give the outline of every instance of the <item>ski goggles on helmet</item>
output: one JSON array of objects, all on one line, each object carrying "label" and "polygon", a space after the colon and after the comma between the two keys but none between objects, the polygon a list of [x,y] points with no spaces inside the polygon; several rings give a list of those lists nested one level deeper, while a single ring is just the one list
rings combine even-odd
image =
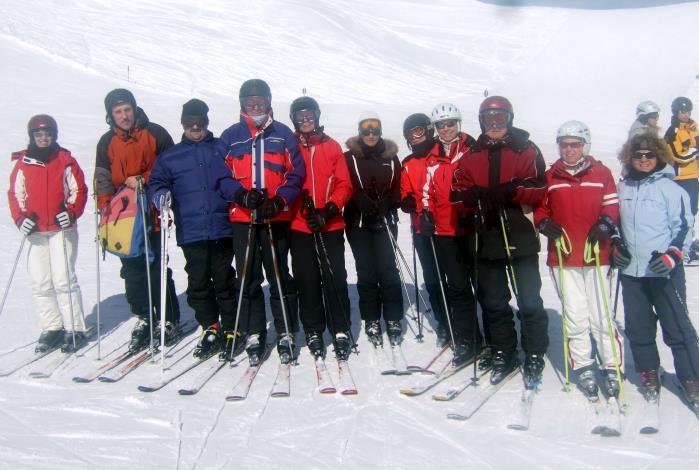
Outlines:
[{"label": "ski goggles on helmet", "polygon": [[303,110],[297,111],[294,115],[294,122],[300,125],[307,122],[311,123],[315,123],[316,119],[315,112],[310,110]]},{"label": "ski goggles on helmet", "polygon": [[585,143],[579,140],[574,140],[576,141],[567,141],[569,142],[562,141],[558,142],[559,148],[563,150],[564,149],[568,148],[573,149],[579,149],[583,147]]},{"label": "ski goggles on helmet", "polygon": [[483,126],[487,129],[502,129],[507,127],[509,123],[510,118],[510,114],[506,111],[500,110],[489,110],[481,113],[481,119]]},{"label": "ski goggles on helmet", "polygon": [[359,127],[360,133],[363,136],[373,135],[377,136],[381,136],[381,124],[379,120],[373,119],[368,119],[361,122]]},{"label": "ski goggles on helmet", "polygon": [[447,120],[439,121],[435,123],[435,127],[439,130],[441,130],[445,128],[451,128],[456,126],[457,124],[457,120],[451,119]]},{"label": "ski goggles on helmet", "polygon": [[36,139],[44,139],[52,137],[52,132],[48,130],[40,129],[36,129],[38,130],[32,130],[32,136]]},{"label": "ski goggles on helmet", "polygon": [[645,158],[649,160],[658,158],[657,157],[657,156],[654,152],[647,150],[638,150],[631,155],[631,158],[635,160],[640,160],[645,157]]},{"label": "ski goggles on helmet", "polygon": [[407,136],[411,139],[417,139],[421,138],[426,135],[427,131],[426,127],[422,126],[417,126],[408,130]]},{"label": "ski goggles on helmet", "polygon": [[258,96],[252,96],[243,98],[242,103],[244,110],[247,112],[257,109],[264,111],[266,111],[268,105],[266,97]]}]

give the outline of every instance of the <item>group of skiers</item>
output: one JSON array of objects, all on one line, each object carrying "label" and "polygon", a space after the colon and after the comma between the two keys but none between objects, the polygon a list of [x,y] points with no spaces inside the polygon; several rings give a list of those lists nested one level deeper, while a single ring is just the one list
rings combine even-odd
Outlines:
[{"label": "group of skiers", "polygon": [[[305,95],[293,101],[289,115],[294,131],[273,117],[271,90],[263,80],[251,79],[240,86],[240,119],[217,138],[208,129],[208,105],[195,98],[184,104],[182,112],[183,139],[176,145],[165,129],[150,121],[129,90],[115,88],[104,99],[108,129],[98,143],[93,187],[99,208],[104,208],[123,185],[146,195],[153,214],[167,209],[161,202],[171,197],[177,242],[186,257],[187,299],[203,332],[193,354],[202,359],[218,353],[225,361],[245,349],[253,365],[268,355],[263,279],[269,280],[271,312],[277,334],[274,343],[283,364],[294,360],[300,317],[309,351],[317,358],[325,358],[324,332],[327,328],[338,360],[346,360],[356,342],[351,331],[344,239],[346,233],[355,261],[360,314],[369,343],[382,348],[384,329],[392,347],[402,343],[404,308],[398,244],[398,209],[410,215],[412,238],[420,262],[440,345],[452,344],[454,368],[476,362],[495,385],[520,368],[511,292],[516,299],[524,360],[520,367],[528,387],[540,383],[548,341],[548,319],[540,293],[539,232],[548,238],[548,259],[562,301],[567,360],[582,391],[597,395],[599,382],[607,395],[618,395],[624,366],[623,339],[609,306],[611,266],[618,268],[625,311],[625,330],[645,394],[658,394],[660,361],[655,341],[657,320],[674,357],[676,371],[689,400],[699,403],[699,348],[686,306],[683,262],[690,260],[694,216],[697,212],[699,132],[691,116],[692,102],[681,96],[672,103],[673,121],[663,140],[657,132],[658,106],[651,102],[640,103],[628,140],[619,154],[623,177],[617,186],[608,167],[590,155],[591,133],[583,122],[569,121],[560,126],[556,137],[560,158],[547,170],[542,154],[525,130],[515,127],[513,105],[503,96],[486,97],[478,111],[481,133],[476,139],[461,128],[461,111],[451,103],[438,104],[429,116],[417,113],[406,118],[402,132],[412,153],[400,163],[396,143],[383,137],[382,119],[374,112],[360,115],[356,135],[346,141],[347,152],[323,131],[319,103]],[[78,238],[75,223],[84,211],[87,195],[83,174],[75,159],[57,143],[58,124],[48,115],[37,115],[28,122],[29,147],[16,155],[8,194],[13,219],[30,245],[28,260],[34,299],[43,329],[36,351],[57,348],[71,352],[86,342],[86,333],[80,291],[74,270]],[[179,308],[171,270],[161,274],[160,229],[157,225],[149,234],[150,257],[120,258],[129,309],[138,319],[129,346],[135,350],[147,347],[152,323],[163,320],[166,342],[179,335]],[[160,276],[166,276],[166,312],[160,312]],[[483,316],[479,327],[478,304]]]}]

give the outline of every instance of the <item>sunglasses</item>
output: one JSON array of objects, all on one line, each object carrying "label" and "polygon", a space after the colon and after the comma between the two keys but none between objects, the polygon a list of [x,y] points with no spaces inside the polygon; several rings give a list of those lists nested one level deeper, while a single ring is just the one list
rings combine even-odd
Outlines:
[{"label": "sunglasses", "polygon": [[248,97],[244,98],[242,102],[243,106],[246,111],[250,111],[254,109],[266,110],[267,106],[267,100],[265,97],[257,96]]},{"label": "sunglasses", "polygon": [[584,143],[580,141],[575,141],[571,142],[559,142],[559,148],[562,149],[570,148],[571,149],[579,149],[583,147]]},{"label": "sunglasses", "polygon": [[491,110],[481,114],[481,118],[485,128],[495,129],[502,128],[506,127],[510,120],[510,116],[508,112],[504,111],[495,110]]},{"label": "sunglasses", "polygon": [[418,139],[426,135],[427,129],[422,126],[418,126],[413,128],[408,131],[408,135],[409,137],[414,139]]},{"label": "sunglasses", "polygon": [[201,117],[197,116],[186,116],[182,118],[182,124],[185,129],[193,128],[193,127],[197,126],[202,129],[206,127],[206,124]]},{"label": "sunglasses", "polygon": [[446,120],[444,121],[440,121],[435,123],[435,127],[439,130],[446,128],[451,128],[456,126],[458,121],[454,120]]},{"label": "sunglasses", "polygon": [[32,133],[33,137],[37,139],[48,138],[52,137],[52,133],[50,131],[44,130],[33,130]]},{"label": "sunglasses", "polygon": [[377,136],[381,136],[381,128],[371,127],[367,127],[369,128],[362,128],[359,133],[363,136],[367,136],[372,135]]},{"label": "sunglasses", "polygon": [[647,151],[643,152],[642,151],[638,151],[631,155],[632,159],[636,160],[640,160],[643,158],[645,158],[649,160],[658,158],[657,157],[657,155],[651,151]]},{"label": "sunglasses", "polygon": [[315,113],[312,111],[304,111],[306,110],[295,113],[294,118],[295,122],[300,125],[307,122],[314,123],[316,119]]}]

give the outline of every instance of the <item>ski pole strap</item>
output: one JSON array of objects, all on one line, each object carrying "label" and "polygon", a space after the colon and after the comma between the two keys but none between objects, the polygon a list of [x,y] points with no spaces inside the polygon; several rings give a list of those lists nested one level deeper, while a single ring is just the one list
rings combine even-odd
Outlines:
[{"label": "ski pole strap", "polygon": [[568,235],[564,228],[561,236],[557,238],[555,242],[557,249],[557,251],[560,250],[559,257],[559,265],[561,260],[560,254],[562,253],[567,256],[572,253],[572,244]]},{"label": "ski pole strap", "polygon": [[597,242],[593,245],[588,241],[585,242],[584,250],[583,259],[585,263],[590,263],[594,261],[599,265],[599,243]]},{"label": "ski pole strap", "polygon": [[[564,246],[566,242],[563,235],[556,240],[556,246],[558,262],[559,282],[559,291],[561,302],[562,329],[564,345],[564,356],[565,378],[564,389],[569,392],[570,389],[569,372],[569,354],[568,345],[567,318],[565,304],[565,286],[564,281],[563,258]],[[567,234],[565,238],[567,239]]]}]

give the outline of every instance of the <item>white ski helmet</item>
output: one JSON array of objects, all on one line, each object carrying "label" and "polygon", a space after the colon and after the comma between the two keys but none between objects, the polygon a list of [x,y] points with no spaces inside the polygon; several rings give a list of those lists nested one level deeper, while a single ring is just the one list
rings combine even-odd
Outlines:
[{"label": "white ski helmet", "polygon": [[591,134],[587,125],[580,121],[574,120],[563,122],[557,132],[556,142],[559,143],[562,139],[567,137],[580,139],[584,142],[583,151],[583,157],[588,156],[589,154],[591,143]]},{"label": "white ski helmet", "polygon": [[636,112],[637,118],[648,114],[655,113],[659,113],[660,109],[658,105],[652,101],[643,101],[637,105]]},{"label": "white ski helmet", "polygon": [[430,118],[433,125],[437,122],[447,120],[454,120],[461,121],[461,114],[459,109],[454,105],[450,103],[441,103],[433,108]]}]

